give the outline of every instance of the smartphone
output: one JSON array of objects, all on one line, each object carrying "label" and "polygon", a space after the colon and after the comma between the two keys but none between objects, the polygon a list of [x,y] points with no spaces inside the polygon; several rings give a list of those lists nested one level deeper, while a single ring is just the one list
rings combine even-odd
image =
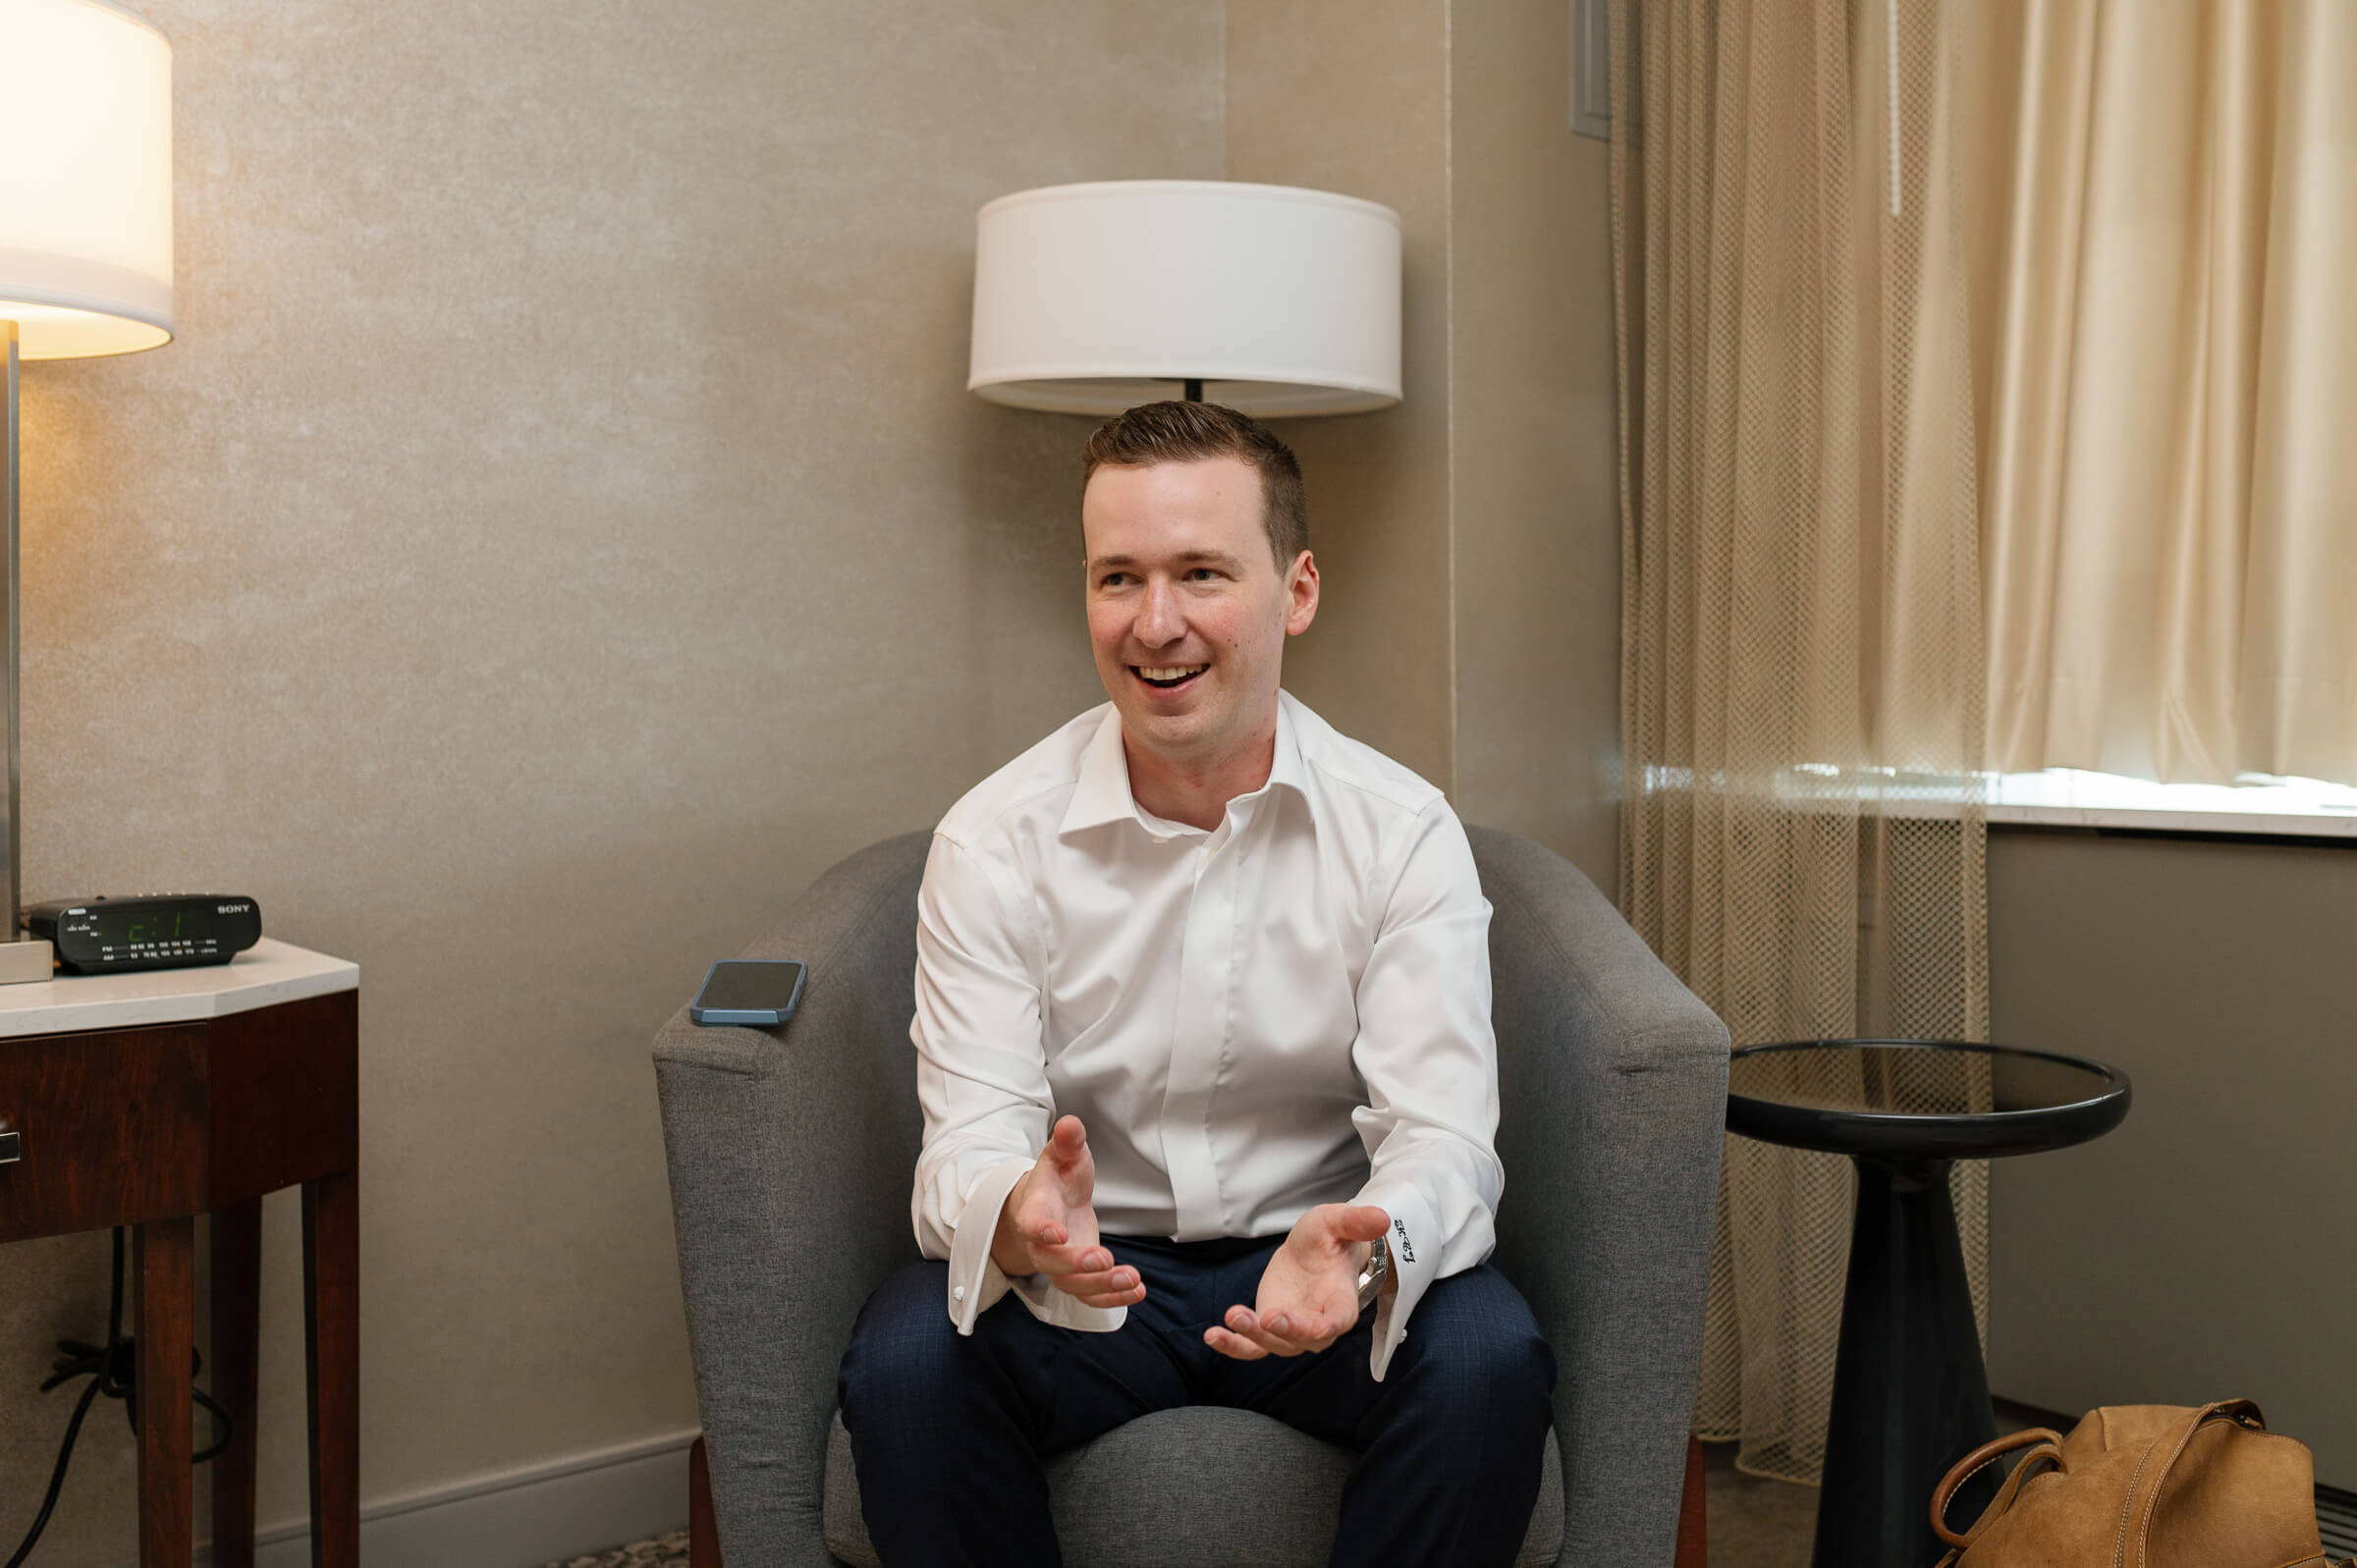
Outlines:
[{"label": "smartphone", "polygon": [[785,1023],[794,1015],[804,985],[805,966],[793,960],[727,960],[714,963],[689,1009],[692,1022],[707,1026],[736,1025],[773,1026]]}]

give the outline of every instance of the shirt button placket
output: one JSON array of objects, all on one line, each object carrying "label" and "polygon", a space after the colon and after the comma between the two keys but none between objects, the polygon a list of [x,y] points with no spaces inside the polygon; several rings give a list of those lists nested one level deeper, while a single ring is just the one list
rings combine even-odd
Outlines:
[{"label": "shirt button placket", "polygon": [[1209,1131],[1211,1101],[1223,1055],[1223,1029],[1233,958],[1234,857],[1220,852],[1218,841],[1224,834],[1196,845],[1194,887],[1189,902],[1163,1116],[1163,1141],[1177,1217],[1177,1240],[1208,1239],[1226,1233]]}]

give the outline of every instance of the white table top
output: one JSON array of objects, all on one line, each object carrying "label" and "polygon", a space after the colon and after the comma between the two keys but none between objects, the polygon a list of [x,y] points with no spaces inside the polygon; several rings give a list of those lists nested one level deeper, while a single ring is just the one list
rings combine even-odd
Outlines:
[{"label": "white table top", "polygon": [[198,1020],[358,988],[357,964],[263,937],[228,964],[88,975],[61,973],[50,981],[0,986],[0,1038]]}]

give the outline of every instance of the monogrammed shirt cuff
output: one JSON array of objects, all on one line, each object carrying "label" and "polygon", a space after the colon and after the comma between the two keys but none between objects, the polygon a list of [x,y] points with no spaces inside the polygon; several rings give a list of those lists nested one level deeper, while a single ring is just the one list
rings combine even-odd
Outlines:
[{"label": "monogrammed shirt cuff", "polygon": [[1375,1381],[1383,1380],[1395,1351],[1405,1336],[1406,1325],[1419,1300],[1439,1273],[1441,1233],[1421,1193],[1403,1182],[1371,1182],[1354,1201],[1384,1209],[1393,1220],[1388,1240],[1390,1277],[1397,1289],[1387,1288],[1377,1299],[1370,1351],[1370,1371]]}]

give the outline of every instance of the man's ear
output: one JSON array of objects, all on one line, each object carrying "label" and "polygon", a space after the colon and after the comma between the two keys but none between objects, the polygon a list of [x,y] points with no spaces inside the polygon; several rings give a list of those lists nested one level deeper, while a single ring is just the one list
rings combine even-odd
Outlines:
[{"label": "man's ear", "polygon": [[1307,630],[1314,620],[1319,601],[1319,577],[1313,555],[1306,549],[1300,553],[1288,574],[1287,585],[1288,602],[1286,629],[1288,635],[1298,635]]}]

